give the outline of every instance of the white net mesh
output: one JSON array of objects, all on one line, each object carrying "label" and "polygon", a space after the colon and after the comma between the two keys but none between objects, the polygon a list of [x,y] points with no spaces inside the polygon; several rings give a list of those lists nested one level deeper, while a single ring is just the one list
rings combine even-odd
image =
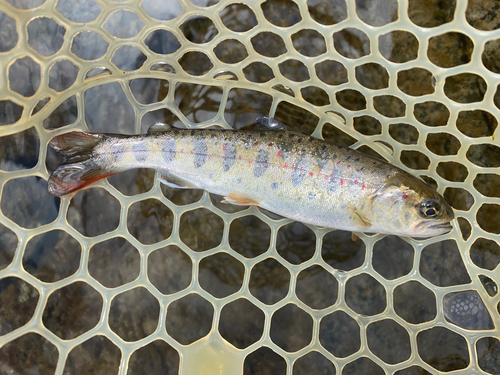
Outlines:
[{"label": "white net mesh", "polygon": [[[500,110],[500,13],[497,1],[327,0],[272,0],[262,1],[152,0],[115,2],[100,0],[0,0],[0,374],[369,374],[500,373],[500,303],[498,292],[500,253],[500,137],[495,138]],[[274,117],[296,129],[385,159],[418,175],[441,192],[456,210],[455,230],[447,235],[423,241],[378,235],[352,234],[303,225],[251,208],[220,205],[220,198],[195,190],[176,190],[161,185],[150,170],[137,170],[114,176],[72,196],[57,199],[46,194],[46,179],[61,159],[46,146],[53,136],[75,129],[129,134],[142,133],[154,122],[183,123],[190,127],[224,126],[243,129],[262,115]]]}]

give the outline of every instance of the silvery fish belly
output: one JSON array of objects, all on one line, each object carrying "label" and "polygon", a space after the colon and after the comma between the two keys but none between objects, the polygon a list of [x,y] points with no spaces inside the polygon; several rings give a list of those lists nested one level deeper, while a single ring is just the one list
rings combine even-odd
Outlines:
[{"label": "silvery fish belly", "polygon": [[366,156],[355,150],[339,147],[326,142],[288,129],[274,120],[265,118],[260,120],[262,130],[246,131],[202,129],[179,129],[166,127],[163,131],[142,136],[124,136],[76,132],[64,134],[53,139],[50,144],[66,157],[67,161],[55,170],[49,181],[49,193],[59,196],[75,191],[97,180],[135,168],[153,168],[161,174],[162,183],[178,188],[200,188],[225,197],[225,202],[238,205],[257,205],[280,215],[306,223],[331,228],[362,232],[386,233],[404,236],[429,237],[449,232],[452,228],[449,222],[453,219],[453,210],[438,193],[417,178],[386,162]]}]

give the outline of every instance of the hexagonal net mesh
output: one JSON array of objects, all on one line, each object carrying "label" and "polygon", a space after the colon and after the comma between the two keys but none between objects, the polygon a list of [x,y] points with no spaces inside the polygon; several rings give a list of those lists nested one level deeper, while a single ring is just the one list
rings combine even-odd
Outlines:
[{"label": "hexagonal net mesh", "polygon": [[[134,0],[119,2],[100,0],[1,0],[0,5],[0,297],[0,372],[20,374],[369,374],[500,373],[499,313],[500,151],[497,126],[500,115],[500,12],[492,1],[418,0],[258,0],[241,3],[228,0]],[[126,134],[143,133],[156,120],[191,127],[246,128],[262,115],[273,117],[296,129],[386,160],[421,177],[440,192],[455,209],[454,231],[446,235],[421,241],[393,236],[357,234],[309,226],[274,216],[255,207],[238,207],[220,204],[221,198],[198,190],[178,190],[160,184],[151,170],[133,170],[107,179],[61,200],[47,194],[47,177],[62,159],[46,146],[53,136],[76,129]]]}]

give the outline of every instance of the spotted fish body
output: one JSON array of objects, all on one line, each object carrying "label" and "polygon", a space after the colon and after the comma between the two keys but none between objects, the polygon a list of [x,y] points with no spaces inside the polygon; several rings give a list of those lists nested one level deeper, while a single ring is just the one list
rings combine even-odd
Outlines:
[{"label": "spotted fish body", "polygon": [[[372,213],[372,199],[391,179],[400,178],[405,181],[410,180],[420,189],[431,190],[419,180],[391,164],[363,155],[355,150],[339,147],[315,138],[295,132],[283,131],[244,131],[201,129],[173,129],[165,132],[142,136],[118,137],[85,133],[77,133],[93,137],[94,143],[89,160],[82,163],[91,163],[93,169],[99,171],[99,176],[78,177],[87,182],[135,168],[153,168],[162,174],[164,179],[173,186],[199,188],[225,197],[228,202],[242,205],[255,204],[283,216],[306,223],[326,227],[354,231],[394,233],[394,228],[386,229]],[[70,159],[59,172],[55,171],[49,182],[49,191],[55,195],[62,195],[86,185],[75,186],[70,177],[65,183],[64,167],[72,164]],[[52,142],[53,147],[63,152],[64,147],[68,148],[63,134]]]}]

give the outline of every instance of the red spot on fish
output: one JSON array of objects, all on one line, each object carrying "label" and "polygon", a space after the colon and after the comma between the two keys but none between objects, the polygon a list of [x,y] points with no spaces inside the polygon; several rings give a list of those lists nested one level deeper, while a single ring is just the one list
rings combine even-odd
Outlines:
[{"label": "red spot on fish", "polygon": [[352,165],[347,165],[347,168],[350,168],[351,166]]},{"label": "red spot on fish", "polygon": [[267,145],[269,146],[273,146],[273,143],[271,142]]},{"label": "red spot on fish", "polygon": [[294,169],[295,169],[295,164],[292,164],[291,168]]},{"label": "red spot on fish", "polygon": [[314,174],[313,172],[309,172],[309,174],[312,178]]},{"label": "red spot on fish", "polygon": [[302,167],[301,165],[300,170],[303,170],[303,166]]},{"label": "red spot on fish", "polygon": [[339,165],[341,162],[339,161],[335,164]]},{"label": "red spot on fish", "polygon": [[408,197],[408,195],[407,194],[403,194],[402,197],[403,199],[407,199]]},{"label": "red spot on fish", "polygon": [[322,170],[319,170],[318,174],[321,175],[322,174]]},{"label": "red spot on fish", "polygon": [[223,149],[225,152],[226,148],[226,144],[223,145]]},{"label": "red spot on fish", "polygon": [[288,164],[286,163],[282,166],[285,168],[289,167],[288,166]]},{"label": "red spot on fish", "polygon": [[342,179],[340,179],[340,185],[343,186],[344,184],[344,180]]},{"label": "red spot on fish", "polygon": [[278,151],[277,156],[280,157],[282,156],[282,151]]},{"label": "red spot on fish", "polygon": [[250,160],[248,162],[250,166],[252,164],[252,160]]},{"label": "red spot on fish", "polygon": [[358,184],[358,180],[356,180],[358,179],[354,180],[354,184]]},{"label": "red spot on fish", "polygon": [[328,180],[329,176],[327,174],[325,177],[325,180]]},{"label": "red spot on fish", "polygon": [[361,187],[362,190],[365,190],[366,189],[366,185],[364,183]]},{"label": "red spot on fish", "polygon": [[240,155],[239,158],[240,161],[242,159],[242,155]]},{"label": "red spot on fish", "polygon": [[258,146],[258,142],[256,142],[255,141],[254,146]]}]

